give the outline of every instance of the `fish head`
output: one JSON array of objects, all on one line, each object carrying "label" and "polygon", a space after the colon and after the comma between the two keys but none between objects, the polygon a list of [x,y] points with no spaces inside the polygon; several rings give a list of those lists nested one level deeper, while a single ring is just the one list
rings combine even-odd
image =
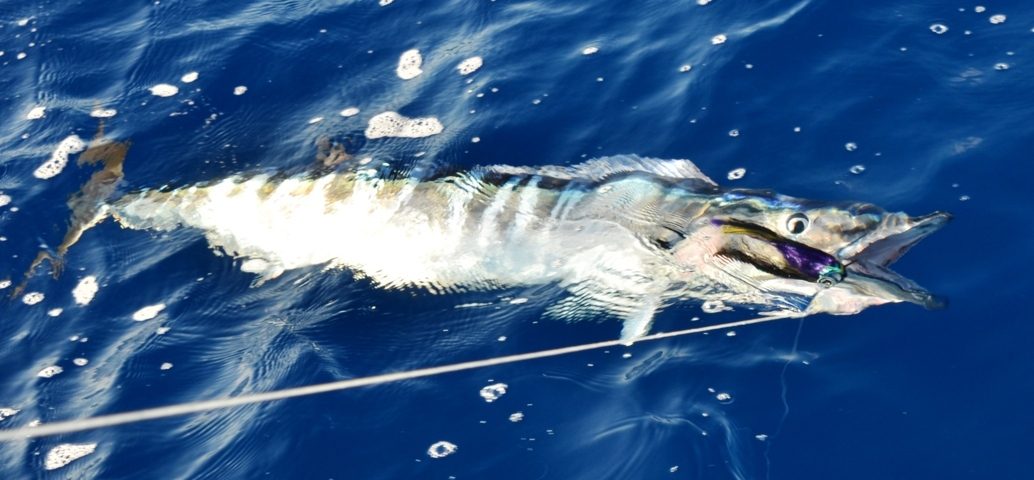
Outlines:
[{"label": "fish head", "polygon": [[921,240],[944,226],[951,218],[950,214],[941,212],[915,217],[899,212],[890,212],[869,203],[826,203],[804,200],[763,191],[734,190],[726,193],[716,205],[717,214],[709,220],[721,235],[715,255],[721,268],[776,295],[795,295],[810,299],[801,310],[806,313],[854,314],[870,306],[907,301],[930,309],[943,307],[946,302],[888,267]]},{"label": "fish head", "polygon": [[808,308],[808,313],[854,314],[869,306],[886,303],[909,302],[931,309],[943,308],[947,303],[944,299],[933,294],[889,267],[920,241],[946,225],[953,217],[947,212],[936,212],[921,216],[911,216],[901,212],[888,212],[869,204],[850,204],[847,209],[828,207],[812,212],[817,220],[807,241],[812,241],[822,249],[831,253],[845,266],[845,278],[834,287],[818,291]]}]

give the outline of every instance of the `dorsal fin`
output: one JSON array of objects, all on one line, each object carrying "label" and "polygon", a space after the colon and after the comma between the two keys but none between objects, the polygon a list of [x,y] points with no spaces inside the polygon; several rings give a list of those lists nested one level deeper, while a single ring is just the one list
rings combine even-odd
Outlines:
[{"label": "dorsal fin", "polygon": [[718,185],[689,160],[681,159],[657,159],[630,154],[602,157],[571,166],[560,166],[552,165],[536,167],[521,167],[502,165],[480,167],[481,172],[509,175],[537,175],[562,180],[581,180],[591,182],[597,182],[619,174],[643,172],[675,182],[690,180],[703,189],[717,189]]}]

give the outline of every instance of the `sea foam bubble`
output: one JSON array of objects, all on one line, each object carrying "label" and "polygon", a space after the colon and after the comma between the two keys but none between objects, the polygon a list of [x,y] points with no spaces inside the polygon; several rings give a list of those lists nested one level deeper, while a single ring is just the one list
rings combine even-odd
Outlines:
[{"label": "sea foam bubble", "polygon": [[87,276],[79,281],[72,291],[72,294],[77,304],[82,305],[86,305],[90,303],[99,289],[99,287],[95,276]]},{"label": "sea foam bubble", "polygon": [[422,57],[418,49],[412,49],[406,51],[401,54],[396,71],[398,77],[404,80],[412,79],[418,76],[423,72],[421,69],[422,61]]},{"label": "sea foam bubble", "polygon": [[76,460],[91,454],[95,451],[97,443],[71,444],[66,443],[58,445],[51,449],[47,454],[45,458],[44,465],[45,470],[54,470],[63,467]]},{"label": "sea foam bubble", "polygon": [[480,395],[487,403],[491,403],[507,393],[508,384],[503,383],[498,383],[489,385],[482,388],[479,393]]},{"label": "sea foam bubble", "polygon": [[431,445],[428,449],[427,454],[432,458],[443,458],[456,452],[458,449],[457,445],[447,441],[440,441]]},{"label": "sea foam bubble", "polygon": [[33,174],[36,178],[43,179],[49,179],[59,174],[67,165],[69,156],[73,154],[81,152],[87,147],[79,136],[73,134],[67,137],[60,142],[51,156],[50,159],[38,167]]},{"label": "sea foam bubble", "polygon": [[26,119],[31,120],[35,120],[43,118],[45,116],[46,106],[34,106],[26,115]]},{"label": "sea foam bubble", "polygon": [[135,321],[146,321],[154,318],[165,309],[166,306],[163,302],[158,304],[146,306],[138,310],[132,314],[132,319]]},{"label": "sea foam bubble", "polygon": [[377,115],[371,118],[364,135],[371,139],[387,137],[414,138],[426,137],[438,134],[443,131],[443,127],[437,118],[432,117],[418,118],[409,118],[401,115],[396,112],[389,111]]},{"label": "sea foam bubble", "polygon": [[151,87],[149,89],[152,95],[163,97],[170,97],[176,95],[179,91],[178,87],[174,86],[174,85],[162,83],[163,84],[158,84]]},{"label": "sea foam bubble", "polygon": [[96,118],[109,118],[113,117],[117,114],[117,110],[113,109],[96,108],[90,112],[90,116]]},{"label": "sea foam bubble", "polygon": [[475,56],[466,59],[459,63],[456,68],[461,75],[468,75],[476,71],[482,67],[483,63],[483,58],[479,56]]}]

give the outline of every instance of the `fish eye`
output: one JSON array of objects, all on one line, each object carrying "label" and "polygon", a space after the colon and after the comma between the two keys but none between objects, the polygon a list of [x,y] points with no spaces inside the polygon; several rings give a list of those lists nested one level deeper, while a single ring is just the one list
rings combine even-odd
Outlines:
[{"label": "fish eye", "polygon": [[786,224],[786,229],[792,234],[799,234],[804,232],[808,227],[810,223],[808,218],[806,215],[799,213],[795,213],[788,218]]}]

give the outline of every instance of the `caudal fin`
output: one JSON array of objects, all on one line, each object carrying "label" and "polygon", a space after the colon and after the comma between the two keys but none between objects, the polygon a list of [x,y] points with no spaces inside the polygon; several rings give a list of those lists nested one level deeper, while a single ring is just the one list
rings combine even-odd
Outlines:
[{"label": "caudal fin", "polygon": [[124,176],[123,164],[131,142],[113,142],[104,137],[104,125],[102,120],[88,149],[79,156],[76,165],[102,165],[78,191],[70,197],[68,204],[71,210],[71,215],[68,228],[60,245],[53,251],[44,249],[39,252],[23,276],[23,280],[11,293],[12,298],[19,296],[24,290],[28,282],[42,264],[48,263],[51,267],[52,274],[56,279],[62,271],[65,253],[81,238],[84,233],[107,217],[107,202]]}]

